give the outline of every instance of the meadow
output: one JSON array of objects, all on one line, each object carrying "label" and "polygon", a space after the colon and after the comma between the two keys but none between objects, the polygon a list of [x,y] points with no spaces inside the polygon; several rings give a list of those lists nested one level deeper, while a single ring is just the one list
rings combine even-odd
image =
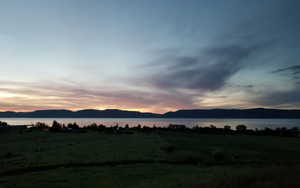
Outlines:
[{"label": "meadow", "polygon": [[134,131],[129,133],[117,134],[89,130],[84,132],[53,132],[37,130],[31,131],[11,131],[0,134],[0,188],[27,187],[50,187],[102,187],[106,188],[135,187],[168,187],[172,188],[187,187],[210,187],[214,188],[257,187],[300,187],[300,137],[291,137],[244,135],[216,135],[198,134],[190,132],[170,131],[156,131],[148,132]]}]

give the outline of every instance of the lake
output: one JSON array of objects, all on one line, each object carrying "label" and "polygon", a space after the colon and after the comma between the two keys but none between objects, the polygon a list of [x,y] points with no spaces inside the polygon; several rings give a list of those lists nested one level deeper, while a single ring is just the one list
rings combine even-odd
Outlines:
[{"label": "lake", "polygon": [[27,125],[34,124],[38,122],[43,122],[50,125],[52,124],[53,120],[66,124],[75,122],[81,126],[81,127],[87,125],[94,123],[101,124],[108,126],[113,126],[117,124],[121,126],[128,124],[130,127],[139,125],[152,127],[153,126],[157,126],[164,127],[170,124],[183,124],[189,127],[197,126],[207,126],[214,125],[217,127],[222,127],[225,125],[229,125],[233,127],[240,124],[243,124],[252,129],[269,127],[270,128],[285,127],[289,128],[294,127],[300,127],[300,119],[177,119],[155,118],[0,118],[0,121],[4,121],[11,125]]}]

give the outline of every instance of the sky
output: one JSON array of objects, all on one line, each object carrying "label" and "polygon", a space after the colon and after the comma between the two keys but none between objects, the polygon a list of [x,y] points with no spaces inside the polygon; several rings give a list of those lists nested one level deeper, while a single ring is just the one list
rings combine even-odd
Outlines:
[{"label": "sky", "polygon": [[27,111],[47,109],[68,109],[72,110],[89,109],[120,109],[162,113],[179,109],[243,108],[267,108],[300,109],[300,1],[296,0],[214,0],[75,0],[1,0],[0,5],[0,111]]}]

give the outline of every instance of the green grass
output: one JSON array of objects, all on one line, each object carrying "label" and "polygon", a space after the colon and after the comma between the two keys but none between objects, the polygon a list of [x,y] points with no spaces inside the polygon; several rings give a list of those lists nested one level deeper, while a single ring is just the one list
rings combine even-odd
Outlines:
[{"label": "green grass", "polygon": [[188,157],[199,159],[205,162],[209,162],[213,163],[218,161],[213,160],[216,153],[223,155],[223,162],[234,163],[252,162],[263,163],[275,163],[286,162],[290,163],[295,162],[299,162],[300,158],[300,139],[298,138],[279,137],[259,136],[227,136],[213,135],[215,136],[207,135],[183,134],[165,134],[161,136],[171,145],[178,149],[169,157],[176,160],[181,157],[189,158]]},{"label": "green grass", "polygon": [[[137,164],[111,166],[79,167],[61,168],[36,172],[32,171],[17,175],[0,177],[0,188],[21,187],[122,187],[210,187],[215,188],[226,187],[300,187],[299,179],[300,175],[300,138],[271,137],[263,136],[220,136],[172,133],[137,133],[130,135],[115,135],[93,132],[79,134],[71,133],[27,132],[25,133],[10,133],[0,134],[0,173],[23,168],[62,164],[116,161],[137,161],[141,160],[158,161],[192,161],[196,164],[167,164],[163,163]],[[171,151],[165,148],[172,148]]]},{"label": "green grass", "polygon": [[151,187],[164,188],[182,188],[186,187],[213,188],[261,188],[266,187],[270,188],[291,187],[295,188],[300,186],[299,177],[300,179],[300,170],[299,166],[295,167],[270,166],[268,167],[210,167],[204,168],[196,166],[145,165],[134,165],[130,166],[107,167],[99,168],[83,168],[59,169],[51,171],[25,174],[21,176],[7,177],[0,179],[0,188],[23,187],[30,188],[34,187],[53,188],[65,187],[63,188],[84,187],[119,188],[123,187],[138,188],[147,188]]}]

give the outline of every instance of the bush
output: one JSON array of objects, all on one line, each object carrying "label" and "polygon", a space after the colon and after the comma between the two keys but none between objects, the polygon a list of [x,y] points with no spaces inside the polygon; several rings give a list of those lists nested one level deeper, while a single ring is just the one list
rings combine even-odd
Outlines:
[{"label": "bush", "polygon": [[63,129],[62,128],[61,124],[56,121],[53,121],[52,127],[49,129],[51,132],[59,132]]},{"label": "bush", "polygon": [[9,127],[9,125],[5,122],[0,121],[0,133],[3,132],[7,131]]},{"label": "bush", "polygon": [[35,125],[36,128],[40,129],[49,128],[47,124],[41,122],[37,122]]},{"label": "bush", "polygon": [[68,124],[67,127],[73,129],[79,129],[79,126],[74,122],[73,124],[71,123]]},{"label": "bush", "polygon": [[237,125],[236,128],[237,132],[241,133],[245,133],[247,129],[248,128],[244,125]]},{"label": "bush", "polygon": [[8,124],[5,122],[0,121],[0,128],[4,128],[8,127]]}]

